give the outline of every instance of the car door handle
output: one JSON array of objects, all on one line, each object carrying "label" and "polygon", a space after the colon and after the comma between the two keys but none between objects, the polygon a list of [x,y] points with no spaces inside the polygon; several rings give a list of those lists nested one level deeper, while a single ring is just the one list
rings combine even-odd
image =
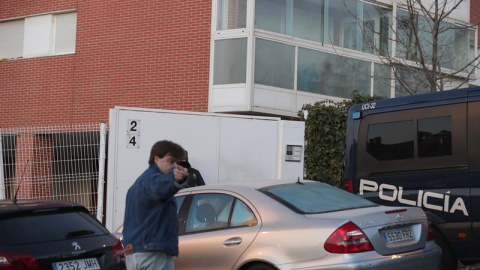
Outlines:
[{"label": "car door handle", "polygon": [[228,239],[223,242],[223,245],[228,247],[229,246],[235,246],[240,244],[241,242],[242,244],[242,238],[238,237],[235,237]]}]

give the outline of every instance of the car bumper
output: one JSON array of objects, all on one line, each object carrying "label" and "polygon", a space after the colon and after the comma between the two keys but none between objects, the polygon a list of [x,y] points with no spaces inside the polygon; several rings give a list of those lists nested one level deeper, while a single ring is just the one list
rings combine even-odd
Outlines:
[{"label": "car bumper", "polygon": [[364,269],[377,270],[384,269],[389,270],[420,269],[424,270],[429,269],[439,269],[441,254],[441,249],[432,241],[427,243],[424,249],[405,253],[386,256],[382,256],[374,252],[368,252],[352,254],[332,254],[319,260],[281,265],[276,266],[281,270],[285,270],[289,269],[294,270],[310,270],[333,269],[337,270],[344,269]]}]

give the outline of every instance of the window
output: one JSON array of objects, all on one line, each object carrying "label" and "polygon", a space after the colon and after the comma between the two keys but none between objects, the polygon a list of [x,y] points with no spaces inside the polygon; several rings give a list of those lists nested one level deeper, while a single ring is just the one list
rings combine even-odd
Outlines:
[{"label": "window", "polygon": [[223,194],[200,194],[194,196],[188,216],[185,231],[187,233],[229,228],[230,227],[253,226],[257,225],[257,220],[255,216],[248,206],[240,200],[229,195]]},{"label": "window", "polygon": [[324,1],[314,0],[257,0],[255,3],[255,28],[269,31],[288,35],[318,42],[323,42],[323,23]]},{"label": "window", "polygon": [[289,89],[293,89],[294,87],[295,51],[294,45],[292,46],[275,42],[257,38],[255,48],[255,83],[272,86]]},{"label": "window", "polygon": [[[401,106],[394,111],[388,112],[367,113],[361,120],[358,132],[358,149],[357,158],[359,175],[370,175],[378,173],[401,172],[420,170],[425,171],[446,168],[457,168],[462,170],[467,163],[467,103],[458,103],[460,104],[442,105],[412,109],[407,109]],[[418,102],[418,107],[424,104]]]},{"label": "window", "polygon": [[375,206],[376,204],[358,196],[332,186],[326,184],[312,183],[304,183],[300,184],[292,184],[269,187],[262,190],[260,190],[286,206],[297,212],[305,214],[323,213],[348,209],[352,209]]},{"label": "window", "polygon": [[76,13],[67,13],[65,14],[60,14],[56,16],[55,52],[55,54],[60,54],[75,53],[76,35]]},{"label": "window", "polygon": [[369,62],[348,58],[348,59],[335,55],[308,49],[299,48],[298,52],[297,85],[297,89],[301,91],[346,98],[351,98],[350,93],[355,90],[363,94],[370,95],[371,77],[371,63]]},{"label": "window", "polygon": [[231,227],[246,226],[253,226],[257,224],[257,221],[254,215],[251,210],[250,210],[246,204],[239,200],[236,200],[232,216],[231,223]]},{"label": "window", "polygon": [[48,211],[38,214],[24,214],[12,217],[8,217],[0,219],[0,229],[4,234],[0,239],[0,244],[5,245],[22,245],[28,243],[35,243],[60,240],[72,239],[72,242],[75,238],[96,236],[108,234],[108,231],[89,214],[82,211],[62,212]]},{"label": "window", "polygon": [[0,58],[12,58],[21,57],[23,54],[23,47],[24,25],[24,20],[15,20],[17,21],[12,21],[0,23],[0,40]]},{"label": "window", "polygon": [[246,82],[246,72],[247,50],[247,38],[239,38],[237,39],[215,40],[214,65],[214,85],[244,83]]},{"label": "window", "polygon": [[423,72],[415,68],[405,66],[401,67],[398,66],[394,68],[395,77],[398,78],[395,82],[395,97],[399,97],[431,92],[430,88],[430,84],[425,77]]},{"label": "window", "polygon": [[247,2],[247,0],[218,0],[217,5],[217,30],[223,30],[232,29],[245,28],[246,26]]},{"label": "window", "polygon": [[293,36],[313,41],[319,42],[323,42],[323,31],[324,5],[323,1],[313,0],[295,0],[293,4]]},{"label": "window", "polygon": [[76,12],[69,12],[71,13],[41,15],[18,20],[4,22],[0,23],[0,36],[8,38],[0,38],[0,57],[5,58],[24,58],[46,56],[75,53],[76,33]]},{"label": "window", "polygon": [[377,124],[370,125],[368,128],[368,132],[366,146],[367,152],[378,160],[381,161],[388,160],[414,158],[413,121],[403,121],[401,122],[396,122]]},{"label": "window", "polygon": [[[396,52],[398,57],[414,61],[419,61],[420,51],[421,49],[426,64],[432,64],[432,52],[434,38],[433,33],[433,23],[431,19],[419,14],[410,14],[406,11],[400,9],[397,13],[397,50]],[[439,63],[442,67],[457,70],[468,68],[466,66],[473,58],[469,51],[471,50],[469,44],[473,34],[472,29],[466,26],[458,25],[444,21],[439,23],[438,36],[436,41],[438,46],[437,53],[440,56]],[[417,35],[418,37],[419,46],[415,46]]]},{"label": "window", "polygon": [[291,34],[287,32],[287,0],[255,0],[255,28],[261,29],[273,32],[285,34]]},{"label": "window", "polygon": [[424,119],[418,119],[418,129],[417,133],[418,139],[418,157],[430,157],[450,155],[452,154],[452,138],[451,121],[451,117],[447,116],[448,117],[443,117]]},{"label": "window", "polygon": [[[392,20],[392,14],[391,10],[378,6],[355,0],[345,0],[341,1],[330,1],[328,6],[325,10],[326,25],[325,29],[326,37],[324,42],[330,44],[368,53],[374,53],[387,54],[390,49],[391,45],[390,39],[392,35],[390,24]],[[380,50],[376,52],[374,48]]]},{"label": "window", "polygon": [[177,206],[177,214],[178,214],[184,201],[186,197],[187,196],[177,196],[179,197],[175,197]]},{"label": "window", "polygon": [[375,63],[374,66],[374,95],[377,96],[385,97],[389,98],[391,95],[391,70],[390,66]]}]

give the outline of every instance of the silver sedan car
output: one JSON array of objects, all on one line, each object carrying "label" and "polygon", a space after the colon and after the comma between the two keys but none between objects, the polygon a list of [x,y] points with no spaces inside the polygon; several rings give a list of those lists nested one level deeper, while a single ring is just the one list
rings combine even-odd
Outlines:
[{"label": "silver sedan car", "polygon": [[360,197],[323,183],[311,181],[292,181],[276,180],[271,182],[261,182],[241,184],[227,184],[209,185],[181,190],[176,196],[177,201],[180,233],[179,244],[180,255],[175,261],[175,269],[180,270],[200,269],[221,270],[232,269],[236,270],[339,269],[439,269],[441,250],[434,242],[427,217],[421,208],[411,207],[394,207],[380,206]]}]

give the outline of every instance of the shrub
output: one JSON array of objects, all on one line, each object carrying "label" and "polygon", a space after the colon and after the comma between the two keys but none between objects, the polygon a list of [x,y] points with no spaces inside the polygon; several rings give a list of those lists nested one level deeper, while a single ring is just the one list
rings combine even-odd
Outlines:
[{"label": "shrub", "polygon": [[[304,161],[305,179],[307,179],[324,182],[339,187],[342,185],[344,170],[344,153],[346,133],[346,126],[348,110],[352,105],[375,100],[382,99],[382,97],[373,97],[361,95],[356,92],[352,92],[350,100],[338,101],[326,100],[312,104],[308,104],[304,105],[298,115],[305,123],[305,156]],[[305,120],[303,111],[309,112]]]}]

